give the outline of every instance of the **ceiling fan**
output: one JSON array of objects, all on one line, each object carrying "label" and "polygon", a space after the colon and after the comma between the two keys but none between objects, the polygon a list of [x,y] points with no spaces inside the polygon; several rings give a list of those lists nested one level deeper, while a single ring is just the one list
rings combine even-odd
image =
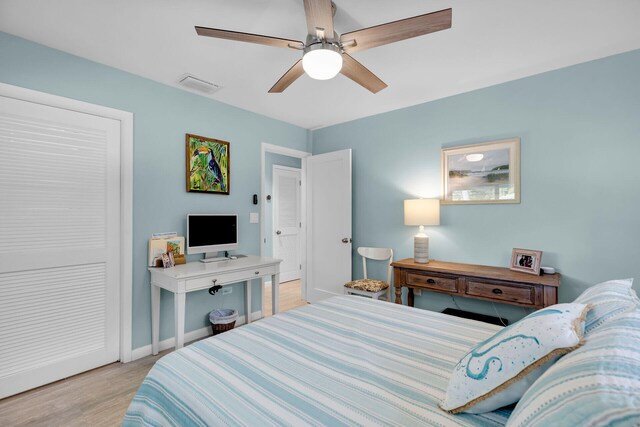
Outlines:
[{"label": "ceiling fan", "polygon": [[452,8],[391,22],[338,35],[334,30],[333,19],[336,9],[335,4],[330,0],[304,0],[304,5],[308,31],[305,42],[261,35],[197,26],[195,28],[198,35],[299,50],[303,51],[303,57],[294,64],[275,84],[268,93],[281,93],[305,72],[312,78],[322,80],[330,79],[341,73],[370,91],[376,93],[388,86],[369,70],[353,58],[351,53],[451,28]]}]

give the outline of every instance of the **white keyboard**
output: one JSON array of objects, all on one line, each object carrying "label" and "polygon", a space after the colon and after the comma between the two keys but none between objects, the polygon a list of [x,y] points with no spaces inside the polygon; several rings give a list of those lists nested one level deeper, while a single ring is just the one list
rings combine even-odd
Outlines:
[{"label": "white keyboard", "polygon": [[231,258],[223,257],[217,257],[213,258],[205,258],[200,260],[200,262],[206,263],[215,262],[225,261],[230,259]]}]

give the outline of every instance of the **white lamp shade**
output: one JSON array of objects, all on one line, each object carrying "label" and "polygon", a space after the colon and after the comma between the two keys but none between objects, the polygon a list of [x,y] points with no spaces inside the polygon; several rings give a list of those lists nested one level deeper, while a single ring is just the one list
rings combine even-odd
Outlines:
[{"label": "white lamp shade", "polygon": [[440,223],[440,199],[410,199],[404,201],[404,225],[414,226],[439,225]]},{"label": "white lamp shade", "polygon": [[342,55],[334,50],[322,48],[308,51],[304,54],[302,62],[303,68],[307,75],[313,79],[322,80],[327,80],[336,76],[341,70],[343,63]]}]

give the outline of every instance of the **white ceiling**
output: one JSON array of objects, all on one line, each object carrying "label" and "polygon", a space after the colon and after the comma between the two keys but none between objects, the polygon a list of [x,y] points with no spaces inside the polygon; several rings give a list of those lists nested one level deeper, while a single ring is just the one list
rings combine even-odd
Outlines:
[{"label": "white ceiling", "polygon": [[352,54],[390,86],[375,95],[341,75],[329,81],[315,81],[304,75],[281,94],[267,94],[268,90],[301,55],[298,51],[196,36],[194,25],[199,25],[301,40],[306,36],[303,0],[0,0],[0,30],[175,87],[181,75],[188,72],[224,87],[209,97],[235,106],[311,129],[330,125],[421,103],[562,67],[640,48],[640,0],[455,0],[387,0],[335,0],[338,10],[335,19],[336,32],[341,33],[446,8],[453,7],[452,29]]}]

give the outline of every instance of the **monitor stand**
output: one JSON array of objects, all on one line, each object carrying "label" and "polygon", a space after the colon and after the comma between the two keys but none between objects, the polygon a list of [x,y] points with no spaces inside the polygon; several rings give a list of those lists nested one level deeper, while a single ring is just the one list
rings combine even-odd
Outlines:
[{"label": "monitor stand", "polygon": [[216,262],[229,260],[229,258],[225,256],[225,251],[221,251],[216,253],[216,252],[205,253],[205,258],[200,260],[200,262],[207,263],[212,262]]}]

